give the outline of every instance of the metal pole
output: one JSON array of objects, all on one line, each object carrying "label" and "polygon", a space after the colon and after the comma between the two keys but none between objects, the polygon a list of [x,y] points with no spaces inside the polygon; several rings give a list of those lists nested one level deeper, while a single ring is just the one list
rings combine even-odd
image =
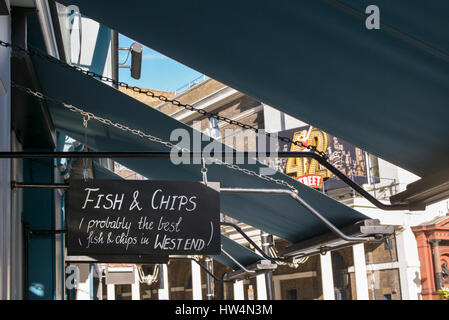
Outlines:
[{"label": "metal pole", "polygon": [[[118,47],[119,43],[118,38],[118,32],[115,30],[111,29],[111,49],[112,53],[111,54],[112,74],[112,79],[116,81],[118,81],[119,75],[118,71],[119,65],[119,57],[118,52],[119,48]],[[112,85],[118,90],[118,86],[116,82]]]},{"label": "metal pole", "polygon": [[326,225],[328,229],[329,229],[339,237],[349,242],[360,242],[377,241],[374,237],[365,238],[350,236],[348,236],[341,231],[328,220],[318,212],[305,201],[294,192],[290,190],[286,189],[262,189],[240,188],[221,188],[219,192],[226,193],[240,193],[279,194],[284,194],[288,195],[296,201],[302,206],[311,214],[317,218]]},{"label": "metal pole", "polygon": [[[206,292],[207,300],[212,300],[214,297],[214,280],[210,274],[208,272],[206,275]],[[211,257],[207,256],[205,259],[206,265],[207,268],[210,273],[213,273],[213,260]]]},{"label": "metal pole", "polygon": [[96,151],[80,152],[61,151],[51,152],[0,152],[0,158],[169,158],[173,155],[188,155],[191,157],[209,158],[214,157],[222,157],[227,158],[231,157],[252,158],[263,157],[280,158],[301,157],[322,158],[318,155],[311,152],[299,152],[291,151],[273,153],[268,151],[264,152],[256,152],[224,151],[210,152],[192,151],[185,152],[174,150],[172,151],[168,150],[166,151],[122,151],[100,152]]},{"label": "metal pole", "polygon": [[[207,267],[202,264],[197,260],[191,257],[174,256],[170,256],[169,260],[189,260],[193,261],[201,267],[206,273],[210,274],[210,276],[216,280],[216,281],[225,283],[226,282],[233,282],[233,280],[224,280],[223,278],[221,279],[213,274],[214,273],[210,273]],[[226,273],[225,274],[226,276]]]},{"label": "metal pole", "polygon": [[35,188],[54,189],[68,189],[70,185],[66,184],[60,184],[56,183],[52,184],[48,184],[30,183],[23,183],[12,181],[11,182],[11,187],[12,189],[23,188]]},{"label": "metal pole", "polygon": [[24,234],[24,285],[24,300],[28,300],[29,298],[29,246],[29,241],[30,233],[29,224],[25,222],[24,224],[23,222]]},{"label": "metal pole", "polygon": [[287,260],[283,258],[278,258],[272,257],[268,254],[262,249],[236,224],[231,222],[221,222],[221,225],[230,226],[232,227],[244,237],[249,243],[251,245],[260,253],[261,253],[263,257],[271,261],[283,261]]},{"label": "metal pole", "polygon": [[170,295],[168,279],[168,269],[167,264],[161,264],[159,265],[160,283],[159,296],[159,300],[168,300],[170,299]]},{"label": "metal pole", "polygon": [[[270,251],[269,249],[273,244],[273,236],[269,234],[264,232],[261,229],[261,236],[262,248],[266,255],[270,255]],[[274,298],[274,292],[273,283],[272,272],[270,271],[265,273],[265,278],[267,293],[267,300],[273,300]]]},{"label": "metal pole", "polygon": [[223,254],[231,260],[244,271],[248,273],[256,273],[256,271],[247,269],[245,266],[244,266],[232,256],[222,248],[221,251]]}]

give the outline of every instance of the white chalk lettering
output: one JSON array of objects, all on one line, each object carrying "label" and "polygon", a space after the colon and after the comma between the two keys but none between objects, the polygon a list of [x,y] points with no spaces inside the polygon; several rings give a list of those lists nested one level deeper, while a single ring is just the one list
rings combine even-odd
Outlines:
[{"label": "white chalk lettering", "polygon": [[197,197],[195,196],[188,197],[184,195],[164,195],[162,189],[157,189],[152,196],[151,203],[151,207],[156,210],[180,211],[185,210],[190,212],[195,210],[197,207],[196,201],[195,201]]},{"label": "white chalk lettering", "polygon": [[163,221],[164,217],[161,217],[159,221],[158,228],[158,230],[162,230],[166,232],[178,232],[180,231],[179,226],[182,220],[182,217],[179,218],[177,222],[165,222]]},{"label": "white chalk lettering", "polygon": [[128,235],[130,231],[131,226],[132,222],[126,221],[126,217],[119,217],[114,220],[110,219],[109,215],[106,219],[102,220],[97,220],[93,219],[88,222],[87,227],[87,232],[89,232],[92,228],[101,229],[118,229],[127,230],[126,235]]},{"label": "white chalk lettering", "polygon": [[[99,193],[96,196],[96,202],[95,198],[91,198],[91,193],[100,191],[100,188],[84,188],[87,193],[82,209],[86,209],[89,202],[96,203],[93,208],[96,209],[102,208],[106,210],[120,210],[124,199],[124,193],[120,194],[107,194],[107,195]],[[104,204],[102,200],[104,198],[109,205]]]},{"label": "white chalk lettering", "polygon": [[82,208],[83,209],[85,209],[87,204],[87,202],[92,202],[95,200],[89,199],[89,198],[91,191],[98,191],[101,189],[97,188],[86,188],[84,189],[88,191],[86,197],[84,204]]},{"label": "white chalk lettering", "polygon": [[139,230],[144,229],[149,230],[153,230],[153,221],[148,220],[147,222],[147,216],[141,216],[139,221],[138,224],[138,228]]}]

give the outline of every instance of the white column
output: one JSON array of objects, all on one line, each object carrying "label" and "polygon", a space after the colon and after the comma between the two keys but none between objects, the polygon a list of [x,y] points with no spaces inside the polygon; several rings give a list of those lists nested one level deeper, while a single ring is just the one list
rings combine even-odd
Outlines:
[{"label": "white column", "polygon": [[196,262],[192,261],[191,262],[192,282],[192,288],[193,300],[202,300],[202,290],[201,275],[201,271],[200,267]]},{"label": "white column", "polygon": [[115,300],[115,285],[113,284],[108,284],[107,287],[107,300]]},{"label": "white column", "polygon": [[332,261],[331,256],[331,252],[328,252],[324,255],[320,255],[321,272],[322,286],[323,296],[323,300],[335,300],[334,283],[333,278]]},{"label": "white column", "polygon": [[244,289],[243,280],[237,280],[239,281],[235,281],[234,285],[233,283],[234,293],[234,300],[244,300]]},{"label": "white column", "polygon": [[133,284],[132,285],[132,300],[140,300],[140,283],[138,271],[136,265],[134,265],[134,271],[135,279]]},{"label": "white column", "polygon": [[168,275],[168,271],[167,264],[162,264],[164,265],[160,265],[161,267],[160,273],[161,277],[160,281],[162,285],[163,283],[163,287],[162,289],[160,288],[158,292],[159,298],[159,300],[169,300],[169,290]]},{"label": "white column", "polygon": [[256,276],[257,286],[257,300],[267,300],[267,291],[265,274],[261,274]]},{"label": "white column", "polygon": [[274,300],[281,300],[281,287],[279,278],[276,276],[273,277],[274,293]]},{"label": "white column", "polygon": [[[10,240],[11,216],[11,196],[10,175],[11,161],[8,159],[1,159],[0,162],[0,300],[10,299],[10,275],[11,271],[10,258],[11,254],[10,252],[11,244]],[[0,151],[10,151],[11,147],[10,143],[11,139],[11,108],[10,101],[11,103],[10,70],[10,49],[2,47],[0,49],[0,131]],[[0,39],[10,42],[11,40],[10,34],[11,30],[11,15],[0,16]],[[9,1],[5,1],[8,8],[9,8]]]},{"label": "white column", "polygon": [[396,243],[398,258],[401,293],[402,300],[421,300],[421,287],[420,264],[416,239],[410,227],[406,227],[404,230],[396,235]]},{"label": "white column", "polygon": [[354,270],[355,275],[356,295],[356,300],[369,300],[367,273],[364,245],[363,243],[352,246],[353,248]]},{"label": "white column", "polygon": [[81,263],[83,264],[78,264],[79,276],[79,278],[77,284],[76,296],[76,300],[90,300],[91,298],[91,279],[90,264],[86,263]]}]

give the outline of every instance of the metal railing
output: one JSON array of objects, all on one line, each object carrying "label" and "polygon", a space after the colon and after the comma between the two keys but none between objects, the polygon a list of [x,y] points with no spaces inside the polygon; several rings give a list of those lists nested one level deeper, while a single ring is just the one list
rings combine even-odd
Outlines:
[{"label": "metal railing", "polygon": [[[366,179],[366,183],[362,184],[363,189],[368,193],[375,199],[380,200],[389,200],[389,197],[401,191],[398,186],[402,185],[395,178],[375,177],[370,177],[363,175],[352,175],[348,177],[354,182],[359,183],[358,178]],[[326,181],[323,181],[323,191],[331,197],[333,197],[332,192],[335,190],[339,197],[343,197],[346,195],[350,195],[352,200],[353,199],[362,195],[358,194],[354,189],[349,190],[347,186],[344,186],[342,191],[346,189],[348,190],[345,192],[338,193],[339,188],[332,189],[328,191],[326,189]],[[345,203],[348,199],[343,200],[337,199],[338,200]]]},{"label": "metal railing", "polygon": [[185,91],[197,84],[201,83],[210,78],[203,74],[198,77],[190,81],[186,84],[182,86],[175,90],[174,94],[176,95]]}]

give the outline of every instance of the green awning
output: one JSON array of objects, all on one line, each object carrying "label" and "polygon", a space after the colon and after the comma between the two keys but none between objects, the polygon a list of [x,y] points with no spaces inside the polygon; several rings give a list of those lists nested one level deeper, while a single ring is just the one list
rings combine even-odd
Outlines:
[{"label": "green awning", "polygon": [[123,178],[110,170],[104,167],[97,161],[92,161],[93,171],[94,178],[97,179],[105,180],[110,179],[123,179]]},{"label": "green awning", "polygon": [[[221,238],[223,249],[242,265],[247,266],[251,265],[261,260],[264,260],[264,258],[253,251],[246,247],[242,246],[234,241],[223,235],[222,234]],[[214,259],[227,266],[234,270],[240,269],[240,267],[233,261],[229,258],[223,254],[219,255],[213,256]]]},{"label": "green awning", "polygon": [[[156,136],[166,141],[170,141],[170,134],[174,129],[181,128],[186,130],[193,136],[194,129],[146,105],[111,87],[72,69],[37,58],[32,59],[42,91],[48,96],[58,99],[101,117]],[[237,194],[222,194],[220,196],[222,212],[240,221],[294,243],[320,235],[329,231],[321,222],[287,195]],[[87,130],[84,129],[82,116],[69,110],[58,104],[47,103],[56,129],[83,143],[86,132],[88,148],[98,151],[156,151],[165,150],[162,145],[121,130],[115,127],[92,120],[88,122]],[[185,164],[175,165],[167,158],[150,159],[134,158],[114,159],[125,166],[151,179],[181,181],[198,181],[202,179],[200,164]],[[299,191],[300,196],[332,223],[338,227],[348,226],[368,217],[312,189],[281,173],[276,173],[273,178],[286,180]],[[224,166],[214,164],[208,166],[208,180],[219,182],[223,188],[286,188],[281,186]],[[258,163],[254,165],[246,164],[240,166],[257,172],[265,166]]]},{"label": "green awning", "polygon": [[[449,107],[449,0],[420,1],[400,0],[336,0],[260,1],[142,1],[130,0],[125,3],[102,0],[60,0],[67,5],[77,5],[82,13],[168,56],[236,89],[324,130],[420,176],[428,176],[449,167],[449,131],[447,127]],[[365,26],[365,8],[373,3],[380,8],[381,30],[368,30]]]}]

